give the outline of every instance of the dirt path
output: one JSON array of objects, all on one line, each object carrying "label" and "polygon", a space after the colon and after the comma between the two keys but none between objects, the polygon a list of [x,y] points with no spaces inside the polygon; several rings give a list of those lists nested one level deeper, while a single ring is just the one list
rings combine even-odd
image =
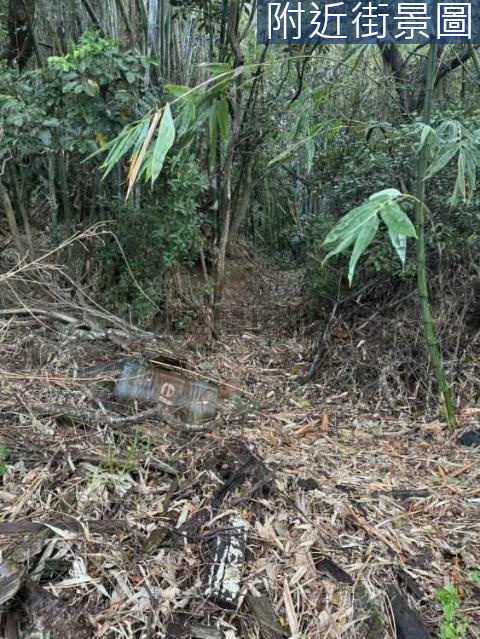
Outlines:
[{"label": "dirt path", "polygon": [[[225,300],[225,330],[221,341],[213,350],[197,354],[196,370],[245,390],[222,401],[222,419],[214,430],[192,436],[158,423],[142,423],[140,428],[115,429],[100,419],[95,424],[43,416],[31,408],[42,401],[111,411],[112,405],[96,386],[77,375],[94,350],[106,358],[137,355],[138,343],[114,345],[50,322],[12,323],[5,329],[0,421],[1,443],[12,452],[0,483],[0,552],[14,566],[35,568],[43,587],[68,601],[77,618],[83,612],[96,626],[86,636],[117,638],[208,636],[214,639],[293,638],[393,639],[395,635],[391,612],[397,588],[433,634],[442,615],[434,593],[448,581],[454,581],[462,595],[462,608],[473,626],[480,621],[477,589],[468,577],[479,565],[480,530],[478,514],[479,454],[460,446],[435,423],[423,424],[407,419],[381,418],[351,403],[347,388],[333,396],[317,384],[299,385],[297,379],[308,360],[297,326],[300,272],[279,272],[252,265],[249,271],[232,270]],[[249,528],[239,610],[231,612],[206,599],[204,586],[209,562],[209,540],[229,527],[232,516],[242,516]],[[60,629],[48,616],[51,639],[83,636],[58,602],[56,618],[67,620]],[[28,592],[21,596],[38,625],[53,604]],[[17,598],[10,607],[24,628],[29,624]],[[56,525],[27,533],[24,527],[46,520]],[[23,532],[13,537],[4,527],[23,521]],[[172,341],[168,346],[184,350],[184,340]],[[203,634],[196,634],[191,624],[201,624]],[[179,632],[185,623],[191,631]]]}]

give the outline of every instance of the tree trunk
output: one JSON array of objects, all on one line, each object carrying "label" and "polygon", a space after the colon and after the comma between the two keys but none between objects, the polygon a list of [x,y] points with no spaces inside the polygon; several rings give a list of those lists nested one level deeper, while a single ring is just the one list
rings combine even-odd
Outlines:
[{"label": "tree trunk", "polygon": [[248,212],[251,200],[251,196],[253,188],[253,182],[252,175],[255,161],[255,157],[253,154],[249,159],[246,166],[246,173],[243,184],[241,188],[241,192],[232,222],[228,240],[228,245],[227,250],[231,249],[233,244],[236,240],[241,227],[244,222]]},{"label": "tree trunk", "polygon": [[220,325],[220,320],[221,304],[223,297],[225,278],[226,252],[230,228],[231,212],[231,194],[232,160],[228,159],[226,165],[223,177],[223,188],[221,208],[221,219],[223,223],[218,249],[217,262],[216,279],[214,289],[213,330],[218,337]]}]

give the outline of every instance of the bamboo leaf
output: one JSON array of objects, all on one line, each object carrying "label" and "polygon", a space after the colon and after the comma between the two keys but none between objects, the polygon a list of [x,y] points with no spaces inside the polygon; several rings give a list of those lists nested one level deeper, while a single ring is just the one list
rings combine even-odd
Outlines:
[{"label": "bamboo leaf", "polygon": [[[128,175],[128,181],[127,200],[136,182],[138,175],[143,164],[148,147],[153,136],[158,123],[162,115],[162,111],[157,111],[152,118],[142,143],[141,136],[139,139],[132,155],[130,167]],[[139,148],[141,142],[141,148]]]},{"label": "bamboo leaf", "polygon": [[165,89],[170,92],[170,93],[176,97],[181,97],[190,92],[193,97],[193,93],[191,88],[187,86],[172,84],[168,83],[166,84],[165,85]]},{"label": "bamboo leaf", "polygon": [[394,199],[402,195],[401,192],[394,188],[388,188],[373,194],[369,197],[370,201],[381,199],[387,200],[390,199]]},{"label": "bamboo leaf", "polygon": [[358,235],[350,258],[348,276],[350,286],[351,285],[355,271],[356,266],[361,256],[372,242],[377,232],[379,224],[378,217],[375,215],[374,217],[370,217],[363,226]]},{"label": "bamboo leaf", "polygon": [[230,64],[226,63],[218,63],[214,62],[214,63],[205,62],[197,65],[202,68],[207,68],[209,72],[213,75],[220,75],[225,73],[232,72],[233,70]]},{"label": "bamboo leaf", "polygon": [[185,102],[180,110],[179,114],[175,119],[175,126],[177,133],[177,137],[181,137],[191,130],[195,119],[196,112],[193,103],[189,102]]},{"label": "bamboo leaf", "polygon": [[349,248],[354,242],[357,238],[358,234],[358,230],[355,230],[350,233],[346,234],[339,242],[336,247],[331,250],[322,261],[322,265],[326,262],[332,257],[336,255]]},{"label": "bamboo leaf", "polygon": [[468,189],[468,195],[471,196],[475,190],[476,186],[476,166],[474,158],[475,149],[473,149],[471,153],[465,155],[465,170],[466,178]]},{"label": "bamboo leaf", "polygon": [[432,177],[446,166],[448,163],[455,155],[458,151],[458,145],[453,145],[447,147],[444,151],[431,165],[428,169],[426,173],[425,179],[428,179]]},{"label": "bamboo leaf", "polygon": [[376,216],[376,209],[371,203],[367,202],[353,209],[342,218],[329,232],[323,242],[323,245],[332,244],[341,240],[345,237],[353,234],[355,238],[363,225],[368,221],[369,217]]},{"label": "bamboo leaf", "polygon": [[434,129],[430,126],[426,124],[422,124],[421,127],[422,127],[421,134],[420,142],[417,149],[417,154],[421,151],[429,138],[436,138],[436,133]]},{"label": "bamboo leaf", "polygon": [[311,171],[313,166],[313,162],[315,155],[315,143],[313,139],[307,141],[305,148],[306,155],[305,162],[306,173],[309,174]]},{"label": "bamboo leaf", "polygon": [[406,236],[401,234],[396,233],[389,229],[388,233],[392,244],[400,259],[404,266],[406,259],[406,251],[407,243]]},{"label": "bamboo leaf", "polygon": [[395,201],[390,201],[380,210],[380,214],[389,231],[393,232],[393,233],[410,237],[416,238],[416,231],[414,226],[409,217]]},{"label": "bamboo leaf", "polygon": [[153,150],[151,164],[151,178],[152,184],[158,177],[163,167],[165,159],[175,140],[175,127],[171,111],[170,105],[167,103],[163,111],[163,115],[160,123],[158,129],[157,139]]},{"label": "bamboo leaf", "polygon": [[315,125],[311,134],[304,138],[298,141],[288,148],[273,158],[267,165],[269,168],[274,165],[283,161],[288,158],[292,155],[299,149],[305,146],[308,142],[316,137],[323,129],[323,125]]},{"label": "bamboo leaf", "polygon": [[466,192],[465,169],[465,157],[463,152],[460,152],[458,157],[457,166],[457,172],[456,189],[460,192],[462,200],[466,200]]},{"label": "bamboo leaf", "polygon": [[[107,157],[101,166],[104,171],[102,179],[103,180],[108,176],[115,166],[131,149],[142,135],[142,132],[146,126],[144,122],[141,122],[130,128],[126,128],[116,139],[106,145],[112,147]],[[95,156],[106,147],[94,153]]]}]

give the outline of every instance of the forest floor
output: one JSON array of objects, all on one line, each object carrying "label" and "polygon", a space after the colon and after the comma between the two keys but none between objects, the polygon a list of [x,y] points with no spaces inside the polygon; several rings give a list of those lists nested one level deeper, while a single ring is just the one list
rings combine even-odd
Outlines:
[{"label": "forest floor", "polygon": [[[348,388],[327,389],[316,383],[300,384],[297,378],[308,368],[310,352],[297,323],[301,301],[301,272],[272,270],[257,264],[239,268],[231,263],[221,339],[210,348],[192,348],[192,338],[146,339],[141,333],[120,340],[118,325],[109,332],[86,321],[70,322],[71,309],[59,307],[6,316],[1,324],[0,423],[0,597],[5,637],[102,638],[237,638],[372,639],[437,637],[443,614],[435,593],[450,582],[461,596],[458,618],[470,621],[465,637],[480,637],[479,571],[480,565],[480,451],[460,445],[441,423],[374,412],[353,402]],[[196,373],[225,383],[219,418],[207,432],[184,432],[157,416],[131,423],[117,422],[110,416],[124,410],[104,391],[109,375],[90,377],[82,372],[95,365],[138,356],[158,361],[170,353],[185,359]],[[246,525],[246,543],[239,601],[228,611],[207,590],[213,548],[229,537],[233,520]],[[463,409],[465,425],[477,415],[476,407]]]}]

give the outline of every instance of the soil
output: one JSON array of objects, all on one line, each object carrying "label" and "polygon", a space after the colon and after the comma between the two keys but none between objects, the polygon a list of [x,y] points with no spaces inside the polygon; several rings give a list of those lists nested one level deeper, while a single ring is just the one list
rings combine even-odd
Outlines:
[{"label": "soil", "polygon": [[[312,359],[311,345],[302,331],[302,271],[278,271],[253,262],[246,267],[231,261],[225,299],[222,339],[191,351],[192,338],[135,333],[120,339],[107,315],[96,328],[82,316],[76,326],[39,313],[5,317],[1,327],[3,354],[0,375],[0,443],[4,458],[0,482],[0,594],[6,627],[31,637],[47,633],[53,639],[76,635],[113,639],[118,637],[321,638],[434,637],[443,619],[436,593],[448,583],[454,584],[461,600],[457,618],[469,621],[468,637],[480,637],[479,585],[474,573],[480,567],[479,478],[479,449],[461,445],[440,421],[391,413],[386,405],[373,412],[368,402],[360,404],[348,383],[331,388],[322,382],[299,383]],[[161,418],[124,426],[113,423],[110,415],[128,415],[143,408],[119,406],[112,394],[115,372],[89,377],[81,373],[93,365],[139,356],[150,360],[175,362],[205,378],[229,384],[219,405],[220,415],[205,431],[188,432]],[[208,594],[212,539],[229,534],[232,518],[242,518],[247,529],[246,549],[241,564],[240,596],[231,610]],[[479,408],[465,405],[461,414],[463,430],[474,428]],[[57,308],[73,316],[74,308]]]}]

